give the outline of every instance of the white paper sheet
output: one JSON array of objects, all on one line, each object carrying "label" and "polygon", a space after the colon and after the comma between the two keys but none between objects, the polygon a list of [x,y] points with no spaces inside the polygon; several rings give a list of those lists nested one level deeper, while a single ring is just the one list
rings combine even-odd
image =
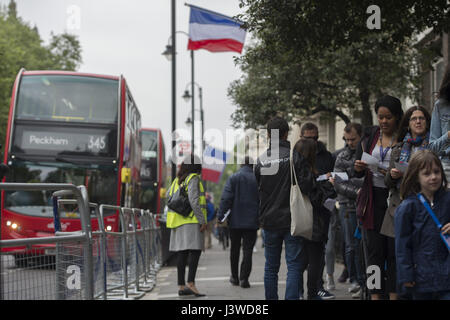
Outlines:
[{"label": "white paper sheet", "polygon": [[229,215],[231,211],[230,209],[225,213],[224,218],[219,222],[221,223],[225,222],[225,221]]},{"label": "white paper sheet", "polygon": [[378,159],[371,155],[365,152],[363,152],[361,160],[367,163],[369,170],[370,170],[374,173],[378,173],[378,168],[380,168],[386,170],[388,169],[384,164],[380,163],[380,161]]},{"label": "white paper sheet", "polygon": [[335,178],[336,178],[337,175],[341,180],[346,181],[350,180],[349,179],[349,178],[346,172],[332,172],[332,177]]}]

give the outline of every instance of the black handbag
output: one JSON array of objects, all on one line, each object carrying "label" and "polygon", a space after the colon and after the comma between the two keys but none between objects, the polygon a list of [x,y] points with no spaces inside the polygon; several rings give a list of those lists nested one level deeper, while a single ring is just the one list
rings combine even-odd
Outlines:
[{"label": "black handbag", "polygon": [[168,200],[167,205],[169,209],[185,217],[189,216],[192,210],[191,206],[189,201],[187,192],[183,183],[179,186],[178,190],[171,195]]}]

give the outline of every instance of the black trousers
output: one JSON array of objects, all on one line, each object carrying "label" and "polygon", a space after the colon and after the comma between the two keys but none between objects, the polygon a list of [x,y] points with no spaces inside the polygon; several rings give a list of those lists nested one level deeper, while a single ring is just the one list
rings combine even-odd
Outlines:
[{"label": "black trousers", "polygon": [[199,260],[201,254],[201,250],[186,250],[177,252],[178,258],[177,264],[178,284],[180,286],[185,285],[185,271],[186,265],[189,265],[188,282],[195,282],[195,278]]},{"label": "black trousers", "polygon": [[[319,288],[319,279],[322,277],[324,261],[325,249],[325,242],[311,241],[303,239],[303,248],[304,252],[302,261],[301,272],[301,278],[305,270],[307,269],[307,279],[308,297],[315,297],[317,293],[321,288]],[[303,289],[303,277],[300,281]]]},{"label": "black trousers", "polygon": [[373,187],[374,219],[374,230],[366,230],[367,249],[368,257],[367,266],[375,265],[379,267],[381,274],[381,289],[373,289],[369,291],[374,294],[380,294],[393,293],[397,292],[396,283],[396,268],[395,245],[395,240],[396,239],[379,234],[387,207],[388,189]]},{"label": "black trousers", "polygon": [[[248,280],[251,272],[252,266],[252,260],[253,248],[256,242],[257,234],[257,230],[253,229],[236,229],[232,228],[234,229],[229,229],[231,242],[230,253],[231,274],[233,278],[241,280]],[[243,257],[240,269],[240,275],[239,272],[239,262],[240,258],[241,244],[242,244]]]}]

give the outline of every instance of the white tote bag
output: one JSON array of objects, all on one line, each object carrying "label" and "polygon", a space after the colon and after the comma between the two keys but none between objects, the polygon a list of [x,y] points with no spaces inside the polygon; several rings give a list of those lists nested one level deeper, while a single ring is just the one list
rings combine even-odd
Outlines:
[{"label": "white tote bag", "polygon": [[[302,193],[298,184],[297,178],[295,173],[295,169],[293,163],[293,155],[291,150],[290,164],[291,172],[290,208],[291,212],[291,236],[301,236],[309,240],[312,240],[313,228],[313,209],[310,201],[308,197]],[[292,180],[292,176],[294,177]]]}]

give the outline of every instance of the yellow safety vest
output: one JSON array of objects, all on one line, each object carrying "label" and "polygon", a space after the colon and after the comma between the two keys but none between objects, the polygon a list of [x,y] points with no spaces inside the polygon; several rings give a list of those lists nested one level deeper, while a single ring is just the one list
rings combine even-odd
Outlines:
[{"label": "yellow safety vest", "polygon": [[[166,228],[176,228],[182,225],[186,224],[195,223],[199,223],[199,222],[192,210],[189,216],[185,217],[169,209],[167,215]],[[199,203],[206,223],[207,219],[206,200],[204,192],[204,188],[201,179],[199,184],[200,192]],[[169,193],[169,197],[178,190],[179,186],[178,180],[178,176],[173,182],[170,188]],[[186,179],[186,188],[188,192],[188,186],[189,182],[194,176],[198,176],[198,174],[190,174]]]}]

